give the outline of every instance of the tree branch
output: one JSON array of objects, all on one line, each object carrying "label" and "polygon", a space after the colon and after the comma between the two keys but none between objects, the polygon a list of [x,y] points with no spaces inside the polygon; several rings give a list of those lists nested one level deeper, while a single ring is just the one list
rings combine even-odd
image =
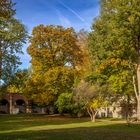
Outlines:
[{"label": "tree branch", "polygon": [[92,121],[92,114],[90,112],[89,108],[87,106],[87,111],[91,118]]}]

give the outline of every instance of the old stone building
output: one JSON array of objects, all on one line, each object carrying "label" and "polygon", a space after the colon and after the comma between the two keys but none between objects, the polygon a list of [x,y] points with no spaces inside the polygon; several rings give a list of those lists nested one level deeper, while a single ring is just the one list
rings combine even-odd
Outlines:
[{"label": "old stone building", "polygon": [[1,98],[0,101],[0,113],[7,113],[12,114],[25,113],[29,113],[30,111],[29,107],[29,103],[27,99],[23,96],[20,94],[7,94]]},{"label": "old stone building", "polygon": [[40,107],[35,104],[31,101],[30,101],[25,97],[21,94],[6,94],[0,98],[0,114],[12,114],[27,113],[40,113],[45,114],[43,113],[52,114],[53,114],[53,110],[52,112],[50,111],[52,110],[50,106],[49,109],[49,113],[48,112],[48,108]]}]

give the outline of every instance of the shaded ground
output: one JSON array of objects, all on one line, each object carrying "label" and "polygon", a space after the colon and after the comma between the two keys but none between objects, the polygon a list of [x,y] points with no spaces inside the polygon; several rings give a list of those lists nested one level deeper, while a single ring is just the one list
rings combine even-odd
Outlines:
[{"label": "shaded ground", "polygon": [[135,124],[129,126],[122,121],[117,121],[99,120],[95,123],[90,122],[87,118],[78,119],[62,117],[48,117],[45,115],[0,115],[0,140],[140,140],[140,125],[133,125]]}]

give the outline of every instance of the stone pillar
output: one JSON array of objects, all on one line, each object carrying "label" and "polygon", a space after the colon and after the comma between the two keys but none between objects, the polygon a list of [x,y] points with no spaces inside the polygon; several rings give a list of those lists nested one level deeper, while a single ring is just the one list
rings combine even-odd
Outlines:
[{"label": "stone pillar", "polygon": [[11,94],[9,94],[9,113],[12,114],[13,114],[13,95]]}]

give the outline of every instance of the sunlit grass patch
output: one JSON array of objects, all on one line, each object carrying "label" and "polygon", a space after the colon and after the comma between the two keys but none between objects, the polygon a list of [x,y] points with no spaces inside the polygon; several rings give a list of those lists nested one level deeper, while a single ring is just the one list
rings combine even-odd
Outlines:
[{"label": "sunlit grass patch", "polygon": [[66,117],[54,116],[49,117],[45,115],[0,115],[0,140],[11,140],[139,140],[140,138],[140,125],[131,125],[129,126],[122,120],[111,121],[106,119],[104,120],[100,119],[95,122],[96,123],[90,122],[89,118],[80,118],[82,119]]}]

